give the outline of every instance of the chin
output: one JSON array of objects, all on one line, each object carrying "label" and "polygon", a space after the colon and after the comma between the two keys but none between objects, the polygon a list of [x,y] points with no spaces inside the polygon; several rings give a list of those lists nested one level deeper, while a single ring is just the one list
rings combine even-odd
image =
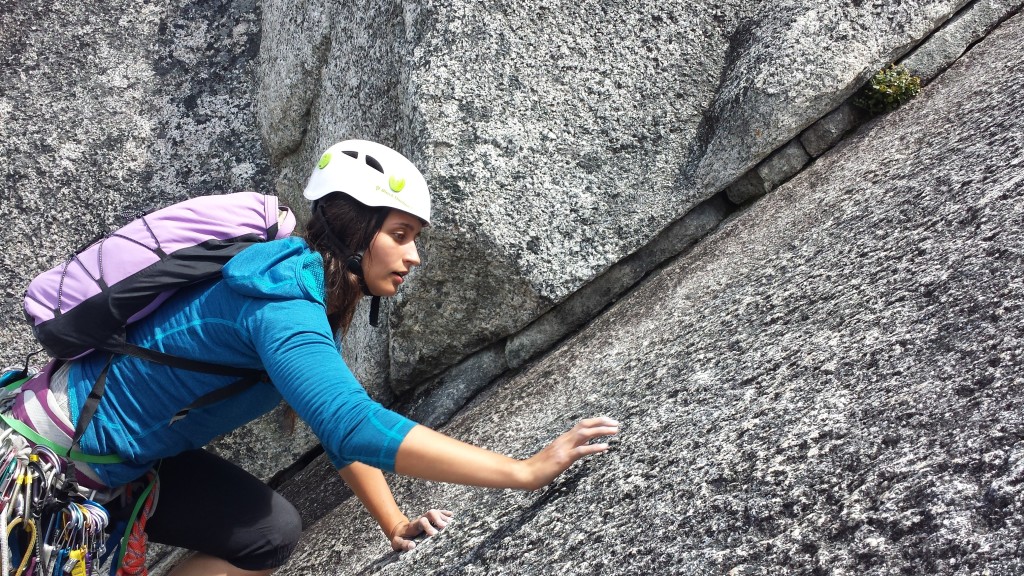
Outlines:
[{"label": "chin", "polygon": [[371,291],[372,294],[382,297],[389,297],[393,296],[397,294],[398,288],[388,282],[386,285],[377,286],[372,288]]}]

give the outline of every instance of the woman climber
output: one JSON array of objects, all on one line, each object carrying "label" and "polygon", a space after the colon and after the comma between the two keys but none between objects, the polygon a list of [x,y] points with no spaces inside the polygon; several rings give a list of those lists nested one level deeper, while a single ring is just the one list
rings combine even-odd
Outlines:
[{"label": "woman climber", "polygon": [[[298,541],[302,527],[296,509],[257,478],[202,448],[206,443],[273,409],[282,399],[309,424],[342,477],[371,514],[395,550],[412,550],[415,536],[434,534],[449,522],[452,512],[436,509],[410,519],[398,508],[381,470],[424,479],[493,488],[537,489],[549,483],[581,457],[605,451],[609,445],[590,441],[618,433],[618,423],[605,417],[583,420],[529,459],[517,460],[461,442],[421,426],[371,400],[341,358],[334,334],[347,329],[361,297],[393,297],[419,259],[415,240],[430,221],[430,199],[425,178],[405,157],[384,145],[352,139],[332,146],[321,156],[303,193],[313,210],[303,235],[248,246],[224,265],[222,278],[181,290],[126,332],[130,342],[191,359],[265,371],[270,377],[224,400],[190,410],[188,417],[169,425],[180,407],[229,383],[232,377],[185,370],[124,355],[111,359],[99,352],[62,365],[49,374],[49,386],[18,395],[13,415],[46,412],[53,426],[42,426],[40,433],[67,447],[82,404],[97,380],[105,378],[105,391],[79,446],[85,454],[116,454],[120,462],[77,464],[79,483],[92,488],[131,486],[156,466],[159,476],[158,504],[144,526],[149,540],[196,551],[171,571],[172,576],[269,574],[285,563]],[[122,512],[112,503],[112,516]]]}]

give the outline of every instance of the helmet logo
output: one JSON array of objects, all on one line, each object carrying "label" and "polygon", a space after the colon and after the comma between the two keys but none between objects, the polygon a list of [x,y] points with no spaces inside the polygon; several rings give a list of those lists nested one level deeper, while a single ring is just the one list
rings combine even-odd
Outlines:
[{"label": "helmet logo", "polygon": [[389,177],[389,185],[392,191],[397,193],[401,192],[405,185],[407,181],[403,178],[397,178],[394,176]]},{"label": "helmet logo", "polygon": [[331,153],[324,153],[320,159],[317,165],[319,169],[323,169],[327,166],[331,159]]}]

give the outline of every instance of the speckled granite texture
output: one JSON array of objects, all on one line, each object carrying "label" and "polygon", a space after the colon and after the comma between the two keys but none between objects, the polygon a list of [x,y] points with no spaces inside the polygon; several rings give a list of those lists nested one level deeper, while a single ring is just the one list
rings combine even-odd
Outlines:
[{"label": "speckled granite texture", "polygon": [[452,507],[457,519],[446,532],[404,555],[393,554],[359,505],[349,499],[310,529],[284,574],[918,574],[1017,574],[1024,570],[1021,545],[1024,448],[1021,369],[1024,357],[1024,123],[1019,104],[1024,78],[1018,65],[1024,18],[1015,17],[997,29],[911,104],[865,127],[792,180],[750,207],[546,357],[481,395],[444,430],[462,439],[518,456],[527,456],[580,417],[607,413],[625,422],[616,450],[580,464],[548,488],[532,493],[474,489],[399,479],[398,500],[410,513],[433,506]]}]

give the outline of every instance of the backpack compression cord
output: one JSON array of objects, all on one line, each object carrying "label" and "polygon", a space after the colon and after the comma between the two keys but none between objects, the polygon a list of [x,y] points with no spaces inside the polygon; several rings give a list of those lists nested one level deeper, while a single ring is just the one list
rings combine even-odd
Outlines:
[{"label": "backpack compression cord", "polygon": [[151,313],[176,290],[219,276],[225,263],[251,244],[290,236],[295,226],[295,217],[286,207],[280,206],[276,197],[250,192],[198,197],[150,213],[122,227],[77,253],[69,260],[35,277],[30,283],[24,299],[25,313],[39,342],[54,358],[73,359],[95,349],[109,350],[124,341],[125,327]]}]

